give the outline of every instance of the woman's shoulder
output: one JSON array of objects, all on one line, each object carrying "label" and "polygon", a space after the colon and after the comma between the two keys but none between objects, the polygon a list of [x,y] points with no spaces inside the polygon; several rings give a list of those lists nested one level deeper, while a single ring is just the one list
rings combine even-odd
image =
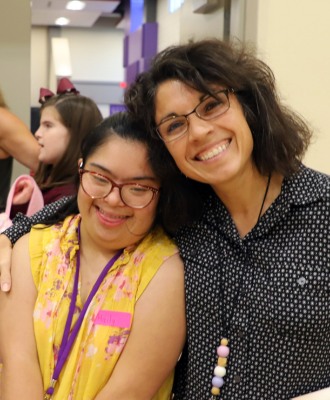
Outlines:
[{"label": "woman's shoulder", "polygon": [[130,252],[129,258],[131,263],[138,267],[142,274],[146,272],[154,274],[163,263],[174,255],[178,253],[178,248],[174,240],[167,235],[161,227],[157,227],[135,246],[134,247],[125,249],[126,254]]},{"label": "woman's shoulder", "polygon": [[330,200],[330,176],[322,172],[314,170],[301,164],[299,171],[295,174],[289,178],[285,180],[282,186],[284,191],[291,194],[290,198],[292,198],[292,203],[299,205],[312,203],[319,200]]},{"label": "woman's shoulder", "polygon": [[53,225],[48,226],[42,225],[37,225],[33,227],[30,233],[29,244],[29,251],[30,255],[32,272],[36,287],[39,287],[46,264],[42,261],[47,259],[51,263],[56,264],[58,260],[69,259],[71,254],[74,254],[78,247],[78,235],[77,233],[80,220],[80,215],[70,215],[63,221]]},{"label": "woman's shoulder", "polygon": [[10,122],[11,119],[15,117],[16,116],[9,111],[9,110],[3,107],[0,107],[0,115],[1,123],[6,123]]},{"label": "woman's shoulder", "polygon": [[23,121],[20,120],[17,116],[7,109],[3,107],[0,107],[0,128],[3,129],[8,132],[12,130],[22,126],[26,127],[26,126]]},{"label": "woman's shoulder", "polygon": [[150,232],[137,246],[135,251],[143,251],[153,256],[160,253],[169,253],[173,254],[179,251],[176,243],[174,239],[167,234],[162,227],[158,226]]},{"label": "woman's shoulder", "polygon": [[131,262],[140,270],[140,281],[137,296],[138,299],[159,270],[162,270],[162,274],[165,276],[170,275],[175,281],[177,274],[183,274],[183,264],[178,253],[178,248],[174,240],[167,235],[162,228],[157,227],[139,243],[132,255]]},{"label": "woman's shoulder", "polygon": [[70,215],[60,222],[53,225],[48,226],[40,224],[33,226],[31,231],[30,238],[30,243],[36,243],[40,246],[45,246],[46,244],[54,242],[56,240],[63,243],[65,245],[73,241],[77,241],[77,235],[79,223],[81,218],[80,215]]}]

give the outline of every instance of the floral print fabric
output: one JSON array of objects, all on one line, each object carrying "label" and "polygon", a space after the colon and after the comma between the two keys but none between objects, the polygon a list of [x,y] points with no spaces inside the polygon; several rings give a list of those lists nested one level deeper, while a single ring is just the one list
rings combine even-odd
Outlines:
[{"label": "floral print fabric", "polygon": [[[83,400],[93,400],[107,382],[129,337],[130,327],[123,328],[99,325],[94,322],[100,310],[126,312],[131,314],[133,321],[135,304],[162,263],[169,257],[178,252],[175,244],[164,233],[161,229],[157,228],[136,245],[126,249],[110,270],[90,304],[82,325],[55,388],[54,399]],[[73,287],[76,264],[76,256],[78,248],[77,231],[80,219],[80,215],[67,217],[64,222],[44,229],[37,227],[31,230],[30,243],[31,267],[38,294],[34,312],[34,327],[45,392],[49,386],[60,346],[68,313]],[[172,373],[153,400],[168,400],[170,396],[173,380]],[[79,283],[78,296],[71,329],[76,322],[82,308]]]}]

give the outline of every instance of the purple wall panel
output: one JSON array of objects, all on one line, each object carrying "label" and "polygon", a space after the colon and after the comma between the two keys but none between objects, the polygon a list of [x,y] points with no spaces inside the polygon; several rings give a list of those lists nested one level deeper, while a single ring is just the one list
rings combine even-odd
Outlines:
[{"label": "purple wall panel", "polygon": [[110,115],[112,115],[118,112],[122,111],[126,111],[126,107],[123,105],[115,104],[111,104],[110,107]]},{"label": "purple wall panel", "polygon": [[142,56],[142,26],[140,26],[135,32],[129,35],[129,39],[128,58],[128,63],[129,65],[139,60]]},{"label": "purple wall panel", "polygon": [[125,36],[123,43],[124,48],[123,49],[123,65],[125,69],[128,65],[128,56],[129,40],[129,36]]},{"label": "purple wall panel", "polygon": [[134,82],[135,78],[138,74],[140,72],[139,70],[139,66],[140,62],[138,61],[137,61],[134,63],[129,65],[126,70],[126,81],[128,85]]},{"label": "purple wall panel", "polygon": [[130,0],[130,33],[134,33],[143,23],[144,5],[144,0]]},{"label": "purple wall panel", "polygon": [[145,23],[142,27],[142,57],[151,57],[157,54],[158,32],[158,24],[156,23]]},{"label": "purple wall panel", "polygon": [[153,57],[147,57],[149,58],[144,58],[140,59],[140,67],[139,69],[140,73],[143,72],[145,72],[149,70],[150,68],[150,64]]},{"label": "purple wall panel", "polygon": [[130,13],[131,15],[131,9],[130,0],[125,0],[125,4],[124,21],[124,26],[125,36],[130,34],[131,18]]},{"label": "purple wall panel", "polygon": [[[143,24],[143,19],[140,26],[138,26],[137,19],[141,19],[141,12],[143,9],[144,0],[125,0],[125,13],[124,17],[125,23],[125,36],[123,44],[124,48],[123,65],[125,69],[125,75],[127,84],[132,83],[135,79],[136,75],[149,70],[152,57],[157,54],[158,30],[158,23],[147,23]],[[134,10],[138,12],[135,19]]]}]

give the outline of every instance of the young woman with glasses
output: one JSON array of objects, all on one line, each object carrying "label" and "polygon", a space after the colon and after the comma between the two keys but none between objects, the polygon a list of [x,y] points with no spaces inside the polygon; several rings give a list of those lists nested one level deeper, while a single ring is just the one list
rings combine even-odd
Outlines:
[{"label": "young woman with glasses", "polygon": [[160,207],[167,198],[161,187],[162,181],[149,160],[153,142],[133,123],[127,113],[118,113],[99,124],[93,132],[85,137],[79,162],[80,184],[78,194],[60,209],[55,217],[33,228],[31,233],[20,239],[14,249],[12,266],[13,290],[8,294],[2,293],[0,303],[0,353],[2,362],[1,399],[96,399],[137,399],[170,400],[173,383],[174,368],[184,344],[185,336],[184,288],[183,265],[176,246],[159,225]]},{"label": "young woman with glasses", "polygon": [[[330,386],[330,283],[329,246],[330,184],[329,177],[305,167],[301,160],[310,142],[311,131],[303,119],[280,102],[272,71],[248,49],[216,40],[210,40],[167,48],[154,58],[149,72],[140,75],[126,93],[126,104],[135,117],[156,140],[153,150],[163,176],[162,187],[173,187],[178,201],[171,207],[175,219],[169,228],[174,232],[185,267],[187,342],[176,371],[175,400],[289,399]],[[16,235],[12,228],[7,234],[14,242]],[[2,245],[8,248],[8,239],[0,237]],[[28,230],[33,221],[25,223]]]}]

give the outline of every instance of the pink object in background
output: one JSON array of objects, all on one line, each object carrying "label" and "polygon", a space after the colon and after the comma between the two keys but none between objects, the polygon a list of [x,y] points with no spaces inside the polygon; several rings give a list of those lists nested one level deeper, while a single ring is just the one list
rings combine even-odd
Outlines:
[{"label": "pink object in background", "polygon": [[26,214],[27,216],[31,216],[41,209],[44,205],[44,201],[42,193],[35,181],[31,176],[27,175],[23,175],[18,177],[12,186],[8,195],[7,200],[6,208],[5,212],[0,214],[0,233],[2,232],[12,225],[10,218],[10,214],[14,196],[16,191],[16,186],[22,179],[30,181],[33,186],[33,190],[32,195],[30,199]]}]

